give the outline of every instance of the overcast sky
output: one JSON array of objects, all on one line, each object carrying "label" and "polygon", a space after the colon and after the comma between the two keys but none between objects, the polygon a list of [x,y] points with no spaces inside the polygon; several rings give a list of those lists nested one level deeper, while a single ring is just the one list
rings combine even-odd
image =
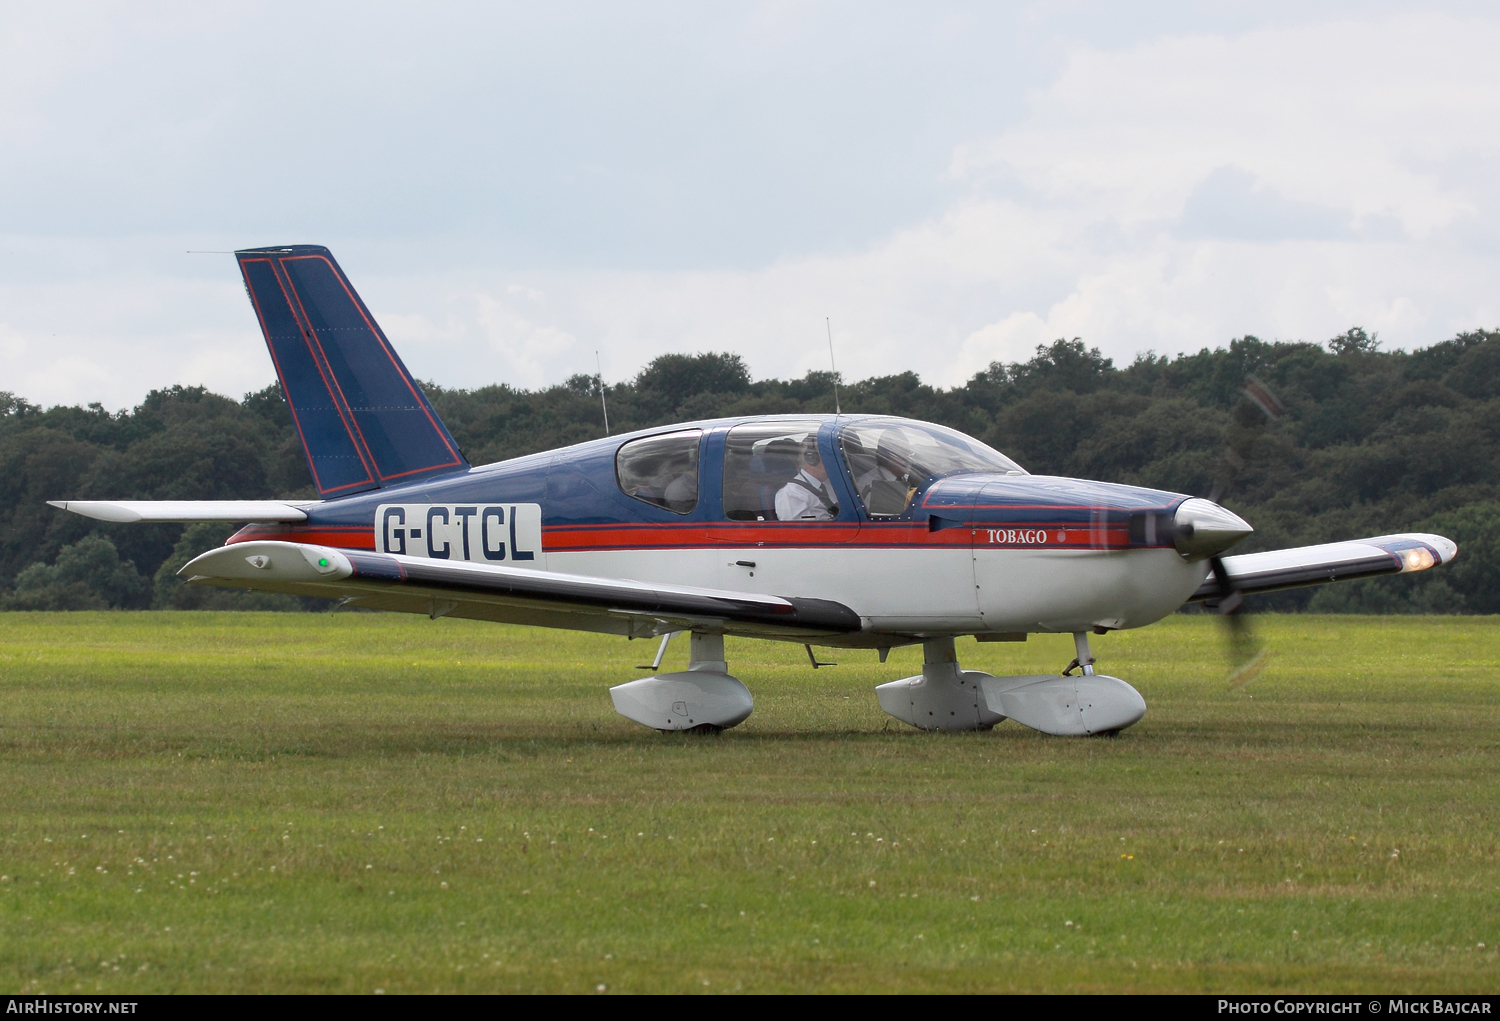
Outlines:
[{"label": "overcast sky", "polygon": [[289,243],[328,244],[416,374],[447,386],[546,385],[592,369],[598,349],[607,380],[623,380],[664,351],[729,350],[743,355],[758,379],[827,367],[824,317],[831,317],[841,372],[851,379],[912,369],[934,384],[956,385],[994,360],[1025,359],[1037,343],[1076,335],[1123,363],[1145,349],[1174,355],[1245,335],[1318,341],[1360,324],[1390,347],[1426,346],[1467,328],[1500,326],[1500,19],[1480,4],[1171,4],[713,3],[18,4],[0,20],[0,387],[39,403],[136,404],[147,390],[180,381],[237,396],[275,378],[231,256],[185,253]]}]

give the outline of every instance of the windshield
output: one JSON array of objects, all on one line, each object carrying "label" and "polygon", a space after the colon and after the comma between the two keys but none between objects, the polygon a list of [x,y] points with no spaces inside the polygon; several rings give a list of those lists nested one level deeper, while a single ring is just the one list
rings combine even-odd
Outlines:
[{"label": "windshield", "polygon": [[1021,467],[1002,454],[972,438],[941,426],[896,419],[869,419],[845,425],[840,434],[841,449],[857,492],[872,516],[891,516],[904,513],[917,489],[930,480],[961,472],[990,472],[1026,474]]}]

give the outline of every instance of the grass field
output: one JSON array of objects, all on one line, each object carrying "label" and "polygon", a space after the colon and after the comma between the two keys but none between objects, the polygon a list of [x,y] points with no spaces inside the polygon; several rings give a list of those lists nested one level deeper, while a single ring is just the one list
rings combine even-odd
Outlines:
[{"label": "grass field", "polygon": [[[717,737],[654,734],[612,714],[606,686],[638,675],[654,644],[468,622],[370,614],[9,613],[0,615],[0,983],[4,992],[423,991],[1491,991],[1500,986],[1500,639],[1495,618],[1260,617],[1275,658],[1248,688],[1227,692],[1213,620],[1189,616],[1094,642],[1101,669],[1134,682],[1151,706],[1144,720],[1117,739],[1051,739],[1007,722],[992,732],[937,736],[911,731],[880,713],[872,686],[919,669],[920,649],[897,650],[883,667],[872,653],[838,653],[839,667],[812,672],[800,647],[729,641],[730,668],[753,689],[757,711],[745,725]],[[964,665],[997,673],[1056,671],[1073,655],[1068,637],[1034,638],[1024,646],[959,643]]]}]

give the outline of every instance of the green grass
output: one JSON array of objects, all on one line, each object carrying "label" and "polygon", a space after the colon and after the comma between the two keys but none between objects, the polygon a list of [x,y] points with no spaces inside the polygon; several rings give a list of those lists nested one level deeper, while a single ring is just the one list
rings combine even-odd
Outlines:
[{"label": "green grass", "polygon": [[[929,736],[882,715],[873,685],[919,670],[920,649],[831,655],[842,665],[812,672],[800,647],[730,640],[730,665],[757,696],[750,721],[718,737],[654,734],[612,714],[606,686],[637,676],[655,644],[448,620],[363,614],[0,613],[0,989],[10,992],[313,991],[902,991],[1081,990],[1493,991],[1500,982],[1500,686],[1495,618],[1260,617],[1273,664],[1245,690],[1227,692],[1213,620],[1188,616],[1094,642],[1101,669],[1134,682],[1151,706],[1145,720],[1117,739],[1052,739],[1008,723],[988,733]],[[1000,673],[1055,671],[1073,655],[1066,636],[1013,645],[959,644],[964,665]]]}]

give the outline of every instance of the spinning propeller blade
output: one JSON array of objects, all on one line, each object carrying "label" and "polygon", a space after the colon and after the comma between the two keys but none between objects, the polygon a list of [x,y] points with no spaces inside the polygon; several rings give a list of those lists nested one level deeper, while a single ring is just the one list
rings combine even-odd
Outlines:
[{"label": "spinning propeller blade", "polygon": [[1215,556],[1210,559],[1211,571],[1223,595],[1212,604],[1225,623],[1230,665],[1229,688],[1233,690],[1247,684],[1259,674],[1265,665],[1269,652],[1263,646],[1243,609],[1243,593],[1235,586],[1220,557]]},{"label": "spinning propeller blade", "polygon": [[[1220,596],[1207,604],[1217,611],[1224,623],[1230,670],[1227,680],[1231,691],[1252,681],[1264,668],[1269,654],[1256,634],[1243,607],[1244,596],[1227,572],[1221,556],[1216,553],[1209,560],[1212,574],[1219,588]],[[1284,411],[1284,406],[1268,387],[1253,376],[1247,376],[1240,391],[1244,399],[1236,408],[1228,433],[1224,458],[1225,470],[1216,481],[1208,499],[1216,505],[1246,466],[1254,449],[1268,425],[1275,422]]]}]

